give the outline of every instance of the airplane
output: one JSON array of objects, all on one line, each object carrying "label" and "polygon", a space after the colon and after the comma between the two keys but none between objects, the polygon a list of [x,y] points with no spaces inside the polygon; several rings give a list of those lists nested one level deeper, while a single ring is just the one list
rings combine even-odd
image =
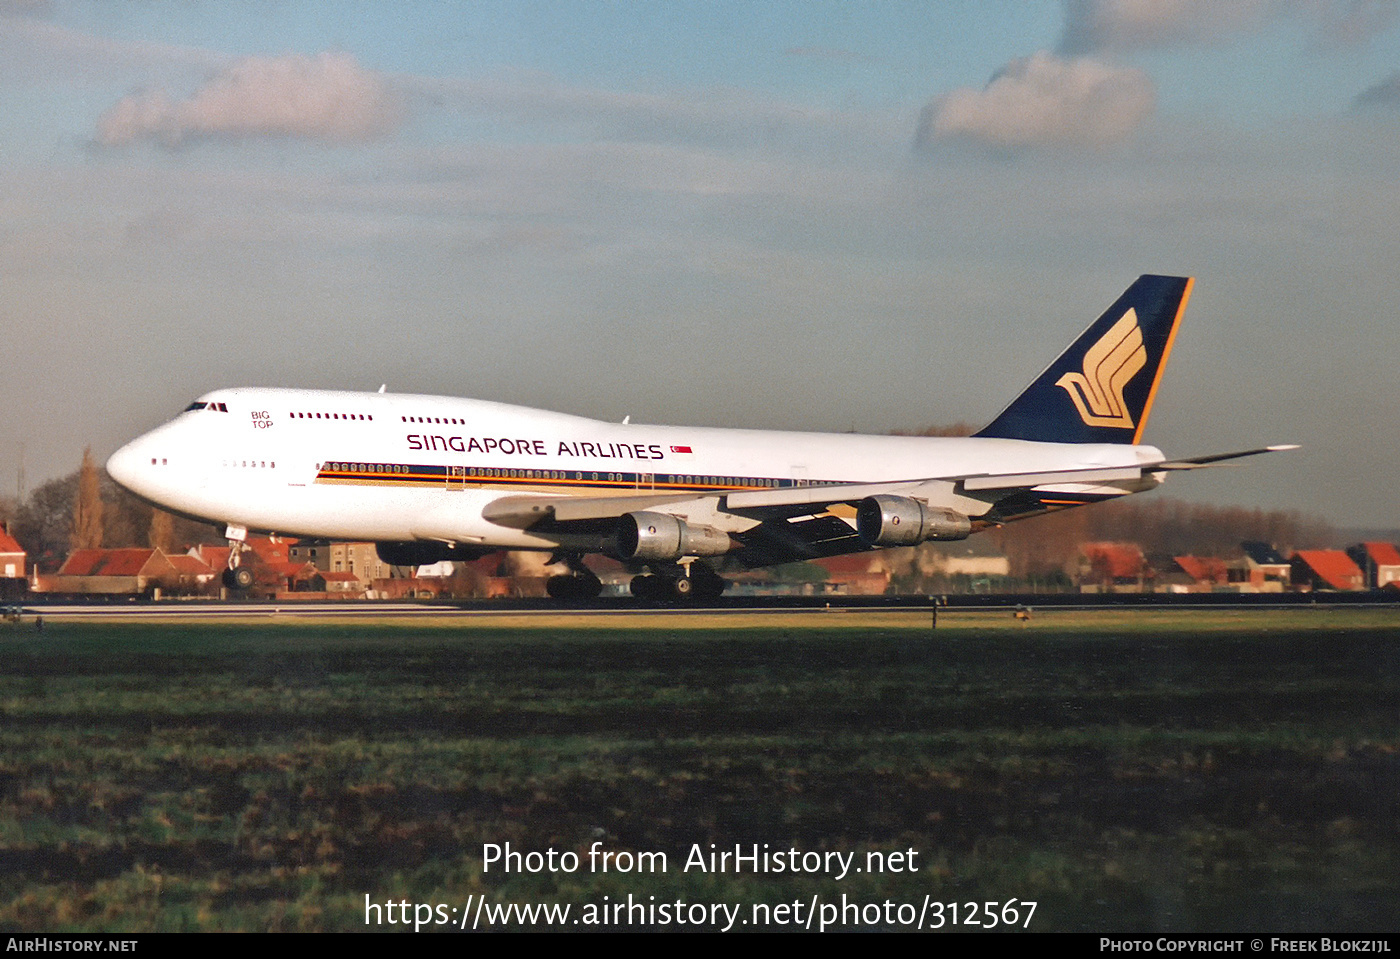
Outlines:
[{"label": "airplane", "polygon": [[111,477],[132,493],[167,511],[224,526],[232,547],[224,583],[245,590],[254,580],[240,555],[249,530],[325,539],[374,541],[384,562],[405,566],[473,559],[497,550],[546,550],[569,571],[548,581],[550,596],[578,600],[597,597],[603,587],[582,557],[602,553],[628,564],[633,594],[648,600],[716,599],[727,586],[721,572],[939,540],[955,540],[1013,521],[1157,488],[1169,473],[1294,446],[1275,446],[1190,459],[1172,459],[1140,441],[1194,281],[1187,277],[1143,275],[989,424],[969,438],[807,433],[615,423],[481,400],[426,395],[260,388],[225,388],[202,395],[171,421],[117,449],[106,465]]}]

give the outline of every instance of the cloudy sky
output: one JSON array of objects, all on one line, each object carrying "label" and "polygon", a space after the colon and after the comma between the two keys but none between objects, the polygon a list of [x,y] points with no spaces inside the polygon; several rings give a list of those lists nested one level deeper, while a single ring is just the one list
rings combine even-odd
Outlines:
[{"label": "cloudy sky", "polygon": [[1198,283],[1145,439],[1181,457],[1293,441],[1303,450],[1174,479],[1168,492],[1190,500],[1310,511],[1341,525],[1400,526],[1396,495],[1400,338],[1400,12],[1398,0],[1066,0],[1062,2],[704,2],[239,3],[0,0],[0,315],[6,370],[0,433],[0,489],[14,493],[21,448],[29,487],[75,469],[86,445],[102,456],[218,385],[287,385],[467,395],[633,421],[870,432],[990,418],[1140,272],[1195,275]]}]

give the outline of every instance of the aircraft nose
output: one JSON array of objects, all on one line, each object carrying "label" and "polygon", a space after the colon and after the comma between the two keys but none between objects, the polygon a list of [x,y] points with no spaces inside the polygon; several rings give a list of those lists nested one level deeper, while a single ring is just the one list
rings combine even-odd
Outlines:
[{"label": "aircraft nose", "polygon": [[150,459],[144,448],[143,438],[139,438],[126,444],[111,455],[106,464],[106,470],[113,480],[123,487],[138,494],[142,492],[142,478],[147,472],[142,468]]}]

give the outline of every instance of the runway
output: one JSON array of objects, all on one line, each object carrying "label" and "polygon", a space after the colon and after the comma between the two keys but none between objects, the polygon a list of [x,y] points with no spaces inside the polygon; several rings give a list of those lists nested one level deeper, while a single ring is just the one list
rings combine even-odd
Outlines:
[{"label": "runway", "polygon": [[729,597],[710,604],[654,604],[627,597],[606,598],[582,603],[540,599],[489,600],[453,602],[269,601],[236,602],[201,600],[126,601],[82,603],[30,600],[3,607],[27,620],[36,617],[58,620],[238,620],[274,618],[313,619],[467,619],[502,615],[527,616],[629,617],[639,615],[758,615],[821,611],[840,612],[949,611],[1139,609],[1205,609],[1400,608],[1400,595],[1380,591],[1363,593],[1273,594],[1116,594],[1105,595],[1027,594],[921,596]]}]

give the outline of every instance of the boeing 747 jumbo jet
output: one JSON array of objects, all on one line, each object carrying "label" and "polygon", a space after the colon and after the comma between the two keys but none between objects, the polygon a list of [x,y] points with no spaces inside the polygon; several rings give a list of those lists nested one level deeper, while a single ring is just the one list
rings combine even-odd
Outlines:
[{"label": "boeing 747 jumbo jet", "polygon": [[[116,482],[162,509],[227,526],[226,537],[238,544],[253,530],[308,537],[377,542],[381,558],[396,566],[475,558],[494,550],[548,550],[570,573],[550,579],[550,595],[578,600],[598,596],[602,585],[582,560],[588,554],[608,554],[633,568],[632,592],[643,598],[715,598],[724,590],[723,571],[938,540],[957,540],[1010,521],[1156,488],[1168,473],[1289,446],[1173,461],[1140,441],[1193,281],[1189,278],[1142,276],[988,426],[971,437],[945,438],[802,433],[613,423],[479,400],[434,396],[260,388],[221,389],[201,396],[175,419],[117,450],[106,466]],[[253,576],[234,548],[224,582],[247,589]]]}]

